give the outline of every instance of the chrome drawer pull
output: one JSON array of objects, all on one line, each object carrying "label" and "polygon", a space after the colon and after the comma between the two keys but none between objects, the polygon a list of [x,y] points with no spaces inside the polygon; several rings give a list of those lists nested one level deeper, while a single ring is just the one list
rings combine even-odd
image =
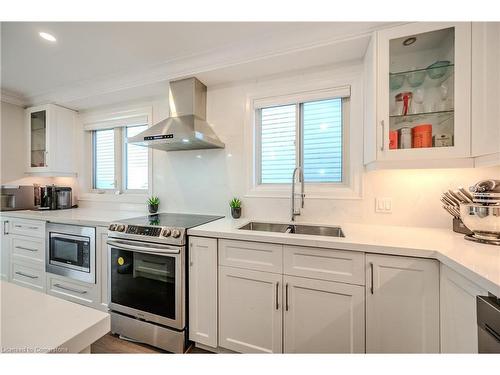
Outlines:
[{"label": "chrome drawer pull", "polygon": [[17,271],[16,270],[15,274],[25,277],[27,277],[33,279],[37,279],[38,277],[39,276],[31,275],[21,272]]},{"label": "chrome drawer pull", "polygon": [[[32,230],[38,230],[39,228],[40,227],[28,226],[25,228]],[[15,227],[18,228],[22,229],[25,226],[16,224]]]},{"label": "chrome drawer pull", "polygon": [[19,246],[15,246],[16,249],[24,250],[33,252],[37,252],[39,250],[37,249],[33,249],[25,247]]},{"label": "chrome drawer pull", "polygon": [[66,290],[72,292],[80,294],[82,294],[82,295],[87,293],[87,291],[83,290],[83,291],[81,290],[70,288],[64,286],[60,284],[54,284],[54,286],[60,289]]},{"label": "chrome drawer pull", "polygon": [[279,282],[277,282],[276,285],[276,301],[275,306],[276,310],[279,310]]}]

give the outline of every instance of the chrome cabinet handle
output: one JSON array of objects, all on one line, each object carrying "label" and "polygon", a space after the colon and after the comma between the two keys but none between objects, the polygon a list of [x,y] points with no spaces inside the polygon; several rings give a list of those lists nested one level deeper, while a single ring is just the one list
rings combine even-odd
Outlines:
[{"label": "chrome cabinet handle", "polygon": [[279,282],[277,282],[276,285],[276,290],[275,288],[276,293],[275,294],[276,302],[275,307],[277,311],[279,308]]},{"label": "chrome cabinet handle", "polygon": [[37,279],[38,277],[39,276],[31,275],[18,271],[16,271],[15,274],[25,277],[27,277],[33,279]]},{"label": "chrome cabinet handle", "polygon": [[87,293],[88,292],[84,290],[80,290],[72,288],[66,287],[60,284],[54,284],[54,286],[60,289],[66,290],[72,292],[80,294],[82,294],[82,295]]},{"label": "chrome cabinet handle", "polygon": [[33,252],[37,252],[39,250],[37,249],[33,249],[25,247],[19,246],[15,246],[16,249],[24,250]]},{"label": "chrome cabinet handle", "polygon": [[368,263],[370,264],[371,281],[370,291],[372,295],[373,293],[374,295],[374,267],[373,262]]},{"label": "chrome cabinet handle", "polygon": [[286,283],[285,286],[285,310],[287,311],[289,310],[288,299],[288,283]]},{"label": "chrome cabinet handle", "polygon": [[384,151],[385,147],[385,121],[383,120],[381,121],[382,135],[382,142],[380,150],[383,151]]},{"label": "chrome cabinet handle", "polygon": [[[40,228],[33,226],[32,226],[26,226],[26,228],[32,230],[36,230]],[[17,224],[14,226],[17,228],[22,228],[25,226]]]},{"label": "chrome cabinet handle", "polygon": [[4,220],[3,234],[5,235],[9,234],[8,229],[7,231],[9,221],[7,219],[5,222]]}]

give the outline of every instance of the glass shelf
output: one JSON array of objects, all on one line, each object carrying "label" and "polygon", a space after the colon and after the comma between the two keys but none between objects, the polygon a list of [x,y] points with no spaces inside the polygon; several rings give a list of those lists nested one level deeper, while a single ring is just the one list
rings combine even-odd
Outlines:
[{"label": "glass shelf", "polygon": [[425,71],[426,72],[431,70],[447,68],[454,67],[454,64],[447,64],[449,65],[437,66],[439,67],[425,68],[417,69],[405,71],[397,72],[394,73],[390,72],[389,74],[392,76],[407,74],[415,73],[417,72],[421,72]]},{"label": "glass shelf", "polygon": [[402,115],[391,115],[388,117],[396,119],[400,119],[404,121],[414,121],[411,119],[415,118],[420,117],[436,116],[443,117],[443,115],[451,115],[455,114],[453,109],[449,110],[440,111],[426,112],[412,114]]}]

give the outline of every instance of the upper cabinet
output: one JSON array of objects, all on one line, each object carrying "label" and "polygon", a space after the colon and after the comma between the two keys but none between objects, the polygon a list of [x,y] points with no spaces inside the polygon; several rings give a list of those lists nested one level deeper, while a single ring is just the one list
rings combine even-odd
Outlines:
[{"label": "upper cabinet", "polygon": [[472,154],[475,158],[475,166],[500,165],[500,107],[499,103],[500,81],[500,22],[472,23],[472,88]]},{"label": "upper cabinet", "polygon": [[388,166],[404,167],[421,166],[450,166],[449,159],[460,160],[461,166],[472,166],[471,155],[471,124],[470,120],[471,102],[470,94],[471,82],[471,23],[411,23],[377,32],[366,56],[368,67],[365,71],[367,82],[367,113],[365,119],[365,164],[380,162]]},{"label": "upper cabinet", "polygon": [[36,173],[54,176],[61,176],[74,175],[76,172],[76,156],[75,152],[76,130],[76,112],[59,106],[49,104],[47,105],[29,108],[26,110],[27,138],[28,149],[27,162],[27,173]]}]

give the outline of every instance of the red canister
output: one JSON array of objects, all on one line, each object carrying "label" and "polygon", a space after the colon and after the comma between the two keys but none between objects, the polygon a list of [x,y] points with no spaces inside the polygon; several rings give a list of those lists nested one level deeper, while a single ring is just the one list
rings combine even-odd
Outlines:
[{"label": "red canister", "polygon": [[394,131],[389,131],[389,149],[398,149],[398,131],[396,130]]},{"label": "red canister", "polygon": [[432,124],[419,124],[412,128],[412,148],[423,148],[432,147]]}]

